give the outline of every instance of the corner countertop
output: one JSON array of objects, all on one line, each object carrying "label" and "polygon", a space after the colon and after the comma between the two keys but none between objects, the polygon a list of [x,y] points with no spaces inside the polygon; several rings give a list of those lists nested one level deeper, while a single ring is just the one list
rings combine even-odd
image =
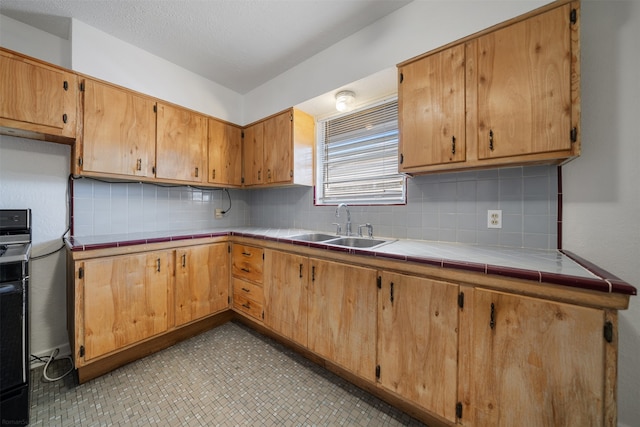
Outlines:
[{"label": "corner countertop", "polygon": [[637,295],[636,288],[623,280],[568,251],[562,250],[542,250],[519,248],[496,247],[420,240],[382,238],[390,242],[371,249],[339,247],[322,242],[309,242],[292,239],[296,235],[315,232],[303,229],[242,227],[218,229],[119,234],[95,236],[72,236],[67,239],[67,246],[72,251],[82,251],[145,244],[225,236],[238,236],[286,243],[367,256],[371,256],[424,264],[444,268],[456,269],[515,278],[610,293]]}]

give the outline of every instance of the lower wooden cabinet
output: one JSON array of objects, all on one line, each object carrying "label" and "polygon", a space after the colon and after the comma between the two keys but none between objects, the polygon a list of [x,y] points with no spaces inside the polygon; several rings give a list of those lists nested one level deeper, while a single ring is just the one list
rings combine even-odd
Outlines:
[{"label": "lower wooden cabinet", "polygon": [[[460,341],[460,351],[469,357],[460,365],[460,400],[464,404],[461,424],[471,426],[590,426],[615,425],[604,393],[612,384],[607,385],[606,354],[614,349],[614,344],[606,342],[602,327],[607,323],[604,310],[479,289],[465,289],[465,306],[460,329],[470,334]],[[607,364],[615,366],[615,359]]]},{"label": "lower wooden cabinet", "polygon": [[232,266],[233,298],[233,307],[235,311],[253,318],[262,321],[264,317],[263,312],[263,306],[264,250],[260,248],[253,246],[238,244],[234,244],[232,250],[231,262]]},{"label": "lower wooden cabinet", "polygon": [[434,413],[452,422],[456,421],[458,359],[458,303],[459,285],[418,277],[386,272],[381,273],[381,284],[378,297],[378,381],[381,386],[429,411]]},{"label": "lower wooden cabinet", "polygon": [[309,289],[309,306],[307,319],[309,327],[308,346],[312,351],[366,380],[375,381],[376,363],[376,349],[377,295],[376,288],[377,270],[335,262],[311,259],[311,275]]},{"label": "lower wooden cabinet", "polygon": [[168,330],[168,294],[171,281],[171,259],[172,251],[159,251],[140,254],[91,259],[76,264],[77,278],[76,286],[83,296],[78,302],[81,315],[80,323],[76,324],[76,340],[79,350],[76,354],[75,366],[83,366],[85,362]]},{"label": "lower wooden cabinet", "polygon": [[175,325],[179,326],[225,309],[229,307],[229,260],[227,243],[217,243],[213,244],[176,249],[175,313]]},{"label": "lower wooden cabinet", "polygon": [[307,328],[308,322],[308,298],[307,294],[309,274],[309,258],[279,251],[265,250],[265,312],[264,321],[266,326],[301,345],[307,346],[308,338],[308,332]]}]

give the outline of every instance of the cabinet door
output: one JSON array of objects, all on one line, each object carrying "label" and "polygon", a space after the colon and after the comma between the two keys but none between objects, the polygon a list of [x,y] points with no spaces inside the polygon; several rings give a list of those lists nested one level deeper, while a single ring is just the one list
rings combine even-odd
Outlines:
[{"label": "cabinet door", "polygon": [[469,381],[469,408],[464,409],[463,424],[478,426],[603,426],[604,358],[604,339],[603,334],[604,314],[601,310],[477,289],[472,291],[472,300],[466,297],[465,308],[470,303],[471,317],[461,326],[472,331],[471,339],[461,343],[461,350],[470,354],[469,372],[461,374],[461,381]]},{"label": "cabinet door", "polygon": [[169,258],[170,252],[162,252],[112,257],[84,261],[84,335],[85,359],[89,360],[166,331],[168,327],[168,289],[171,276]]},{"label": "cabinet door", "polygon": [[304,346],[307,346],[307,288],[309,271],[307,257],[275,251],[265,250],[265,275],[264,292],[265,304],[264,321],[265,325],[284,336]]},{"label": "cabinet door", "polygon": [[309,287],[309,349],[365,379],[375,382],[376,333],[377,309],[376,270],[351,266],[350,265],[313,259],[311,263],[311,279]]},{"label": "cabinet door", "polygon": [[202,183],[206,174],[205,152],[207,144],[207,118],[185,109],[158,103],[157,108],[156,170],[156,178]]},{"label": "cabinet door", "polygon": [[[59,134],[63,136],[75,136],[77,83],[75,76],[57,69],[48,67],[20,58],[0,55],[0,117],[23,123],[18,127],[30,131]],[[6,125],[14,126],[13,122]]]},{"label": "cabinet door", "polygon": [[399,71],[402,77],[399,86],[399,120],[400,134],[399,149],[401,161],[400,171],[408,171],[423,166],[464,161],[466,157],[465,118],[465,45],[458,45],[403,66]]},{"label": "cabinet door", "polygon": [[154,110],[155,101],[116,87],[86,79],[84,83],[83,101],[84,121],[83,129],[82,166],[83,171],[134,176],[152,177],[155,158],[155,128],[156,122]]},{"label": "cabinet door", "polygon": [[264,129],[263,122],[260,122],[244,129],[243,147],[244,169],[244,185],[255,185],[264,183],[263,176],[263,158],[264,136]]},{"label": "cabinet door", "polygon": [[287,111],[270,118],[264,121],[264,164],[266,183],[282,183],[291,181],[293,173],[293,162],[292,117],[291,111]]},{"label": "cabinet door", "polygon": [[478,56],[477,60],[478,156],[483,159],[567,150],[571,149],[571,82],[572,58],[570,34],[570,5],[566,5],[480,37],[477,41]]},{"label": "cabinet door", "polygon": [[204,245],[176,250],[176,259],[175,318],[176,326],[181,325],[228,308],[229,292],[229,263],[228,246],[225,242],[216,244]]},{"label": "cabinet door", "polygon": [[457,394],[458,310],[457,299],[459,291],[459,285],[422,278],[384,272],[378,299],[379,312],[378,331],[378,361],[380,368],[379,382],[382,386],[454,423],[456,419],[455,411]]},{"label": "cabinet door", "polygon": [[240,186],[242,183],[242,132],[239,127],[209,118],[208,133],[208,149],[209,173],[208,183],[234,186]]}]

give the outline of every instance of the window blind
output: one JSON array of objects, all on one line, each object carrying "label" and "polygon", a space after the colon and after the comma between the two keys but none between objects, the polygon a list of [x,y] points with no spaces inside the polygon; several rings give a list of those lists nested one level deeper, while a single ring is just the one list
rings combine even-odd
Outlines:
[{"label": "window blind", "polygon": [[397,100],[392,101],[322,122],[320,128],[320,145],[318,149],[319,160],[318,171],[319,186],[318,203],[323,204],[347,203],[354,204],[390,204],[405,203],[405,176],[398,173],[398,107]]}]

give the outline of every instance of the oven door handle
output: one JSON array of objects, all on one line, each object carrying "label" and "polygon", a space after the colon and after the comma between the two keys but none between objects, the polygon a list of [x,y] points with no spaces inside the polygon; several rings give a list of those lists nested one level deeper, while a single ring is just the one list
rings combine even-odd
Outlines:
[{"label": "oven door handle", "polygon": [[0,284],[0,294],[18,293],[22,293],[21,286],[22,285],[17,284]]}]

